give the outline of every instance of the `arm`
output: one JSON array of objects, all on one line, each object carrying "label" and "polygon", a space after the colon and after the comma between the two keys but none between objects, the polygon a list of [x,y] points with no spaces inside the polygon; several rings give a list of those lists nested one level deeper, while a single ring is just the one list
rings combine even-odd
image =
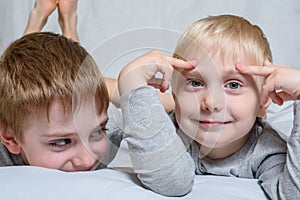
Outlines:
[{"label": "arm", "polygon": [[161,104],[155,94],[155,90],[149,86],[143,86],[133,90],[121,96],[121,107],[124,118],[124,138],[128,145],[131,160],[134,168],[134,172],[138,174],[138,178],[140,179],[144,186],[160,194],[170,196],[181,196],[189,192],[192,187],[195,174],[194,163],[187,151],[185,146],[177,134],[174,125],[164,110]]},{"label": "arm", "polygon": [[[288,198],[286,199],[298,198],[299,198],[300,192],[300,158],[299,160],[300,152],[300,103],[299,101],[294,103],[294,119],[292,133],[287,143],[287,160],[282,177],[281,183],[282,187],[283,195],[290,195],[290,197],[292,198]],[[291,195],[292,194],[298,194],[296,195]]]},{"label": "arm", "polygon": [[[153,87],[147,86],[148,82],[156,72],[158,70],[164,74],[164,80],[168,80],[173,69],[165,58],[160,54],[156,52],[151,52],[133,61],[121,71],[119,78],[119,86],[121,97],[120,102],[123,115],[124,125],[124,138],[127,142],[134,169],[144,186],[160,194],[170,196],[180,196],[184,195],[190,191],[192,187],[195,174],[194,171],[194,163],[190,156],[186,151],[186,147],[177,134],[174,126],[157,97],[156,92]],[[156,65],[151,64],[154,60],[159,63],[163,63],[166,68],[162,69]],[[163,83],[166,85],[161,86],[162,91],[167,88],[168,83]],[[146,65],[146,69],[140,69]],[[188,66],[185,62],[183,66]],[[165,81],[158,81],[162,83]]]},{"label": "arm", "polygon": [[265,158],[259,165],[256,175],[260,182],[263,189],[266,193],[270,199],[274,200],[289,199],[299,199],[300,189],[300,162],[299,158],[300,152],[300,106],[299,102],[294,104],[294,120],[292,133],[287,143],[283,140],[277,135],[276,136],[273,130],[273,135],[266,137],[264,141],[260,144],[260,151],[258,155],[265,154]]},{"label": "arm", "polygon": [[120,107],[119,100],[120,96],[118,88],[118,81],[116,79],[105,77],[105,81],[108,91],[110,100],[115,106]]},{"label": "arm", "polygon": [[[105,81],[108,89],[110,100],[115,106],[120,107],[120,101],[119,103],[120,96],[118,88],[118,80],[106,77],[105,76]],[[163,93],[158,91],[157,94],[158,97],[160,101],[165,109],[166,112],[170,112],[170,111],[174,110],[175,106],[174,100],[172,94],[168,93]]]},{"label": "arm", "polygon": [[[270,156],[264,160],[260,167],[259,178],[262,182],[262,186],[264,190],[269,196],[272,199],[298,199],[300,192],[300,162],[299,158],[300,154],[300,106],[299,102],[294,102],[294,119],[292,132],[286,144],[280,144],[280,141],[275,142],[268,146],[268,149],[276,148],[282,146],[286,146],[286,150],[279,150],[282,152],[277,152],[276,156]],[[262,105],[270,97],[274,103],[281,105],[284,101],[293,100],[300,100],[300,70],[290,68],[283,66],[278,66],[276,67],[267,61],[264,66],[237,66],[237,70],[245,74],[262,76],[266,77],[265,83],[262,90],[261,97]],[[288,153],[285,155],[285,151]]]},{"label": "arm", "polygon": [[265,61],[265,66],[248,66],[236,65],[236,69],[241,73],[245,74],[252,75],[262,76],[266,78],[265,83],[262,89],[261,96],[261,101],[263,105],[270,96],[273,102],[279,105],[282,105],[284,101],[293,100],[300,100],[300,70],[295,69],[284,66],[275,66],[268,61]]}]

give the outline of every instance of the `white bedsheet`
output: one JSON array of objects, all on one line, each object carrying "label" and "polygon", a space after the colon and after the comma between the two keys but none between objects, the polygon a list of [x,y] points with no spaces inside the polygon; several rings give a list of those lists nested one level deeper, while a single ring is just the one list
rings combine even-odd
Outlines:
[{"label": "white bedsheet", "polygon": [[221,200],[238,200],[249,199],[258,200],[265,199],[264,195],[255,179],[245,179],[228,177],[212,176],[196,176],[195,183],[191,192],[187,195],[180,198],[176,197],[168,197],[162,196],[141,187],[137,178],[132,174],[118,171],[111,169],[106,169],[90,172],[81,172],[69,173],[37,167],[27,166],[21,166],[17,167],[4,167],[0,168],[0,186],[1,190],[0,195],[0,200],[70,200],[109,200],[157,200],[171,199],[194,200],[198,199]]}]

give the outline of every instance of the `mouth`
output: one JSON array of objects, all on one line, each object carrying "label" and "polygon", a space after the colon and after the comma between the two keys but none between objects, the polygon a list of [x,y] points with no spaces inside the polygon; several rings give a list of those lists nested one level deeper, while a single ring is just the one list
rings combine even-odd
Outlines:
[{"label": "mouth", "polygon": [[202,127],[209,128],[221,128],[225,125],[230,123],[230,121],[224,121],[226,122],[222,121],[212,121],[200,120],[199,123]]}]

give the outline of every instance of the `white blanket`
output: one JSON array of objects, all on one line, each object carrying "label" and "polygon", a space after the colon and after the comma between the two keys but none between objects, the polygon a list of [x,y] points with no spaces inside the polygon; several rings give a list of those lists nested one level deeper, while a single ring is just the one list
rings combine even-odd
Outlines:
[{"label": "white blanket", "polygon": [[[138,180],[134,174],[126,173],[110,169],[106,169],[90,172],[82,172],[68,173],[55,170],[29,166],[24,166],[20,167],[4,167],[0,168],[0,186],[1,190],[0,195],[0,200],[79,200],[149,200],[180,199],[177,197],[168,197],[162,196],[141,187]],[[194,200],[198,199],[213,200],[239,200],[246,199],[261,200],[265,199],[264,195],[255,179],[245,179],[228,177],[212,176],[197,176],[191,192],[187,195],[179,198],[183,200]]]}]

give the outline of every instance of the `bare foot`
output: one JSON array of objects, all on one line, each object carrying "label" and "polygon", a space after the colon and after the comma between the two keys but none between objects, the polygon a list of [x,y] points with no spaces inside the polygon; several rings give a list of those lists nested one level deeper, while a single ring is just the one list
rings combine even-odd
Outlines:
[{"label": "bare foot", "polygon": [[40,32],[46,23],[49,16],[56,8],[57,7],[57,3],[56,0],[36,0],[35,3],[34,7],[30,13],[28,21],[27,26],[24,32],[24,35],[35,32]]},{"label": "bare foot", "polygon": [[79,40],[78,34],[77,31],[77,15],[76,10],[77,12],[77,6],[78,0],[58,0],[59,23],[63,34],[63,35],[74,40],[78,42]]}]

